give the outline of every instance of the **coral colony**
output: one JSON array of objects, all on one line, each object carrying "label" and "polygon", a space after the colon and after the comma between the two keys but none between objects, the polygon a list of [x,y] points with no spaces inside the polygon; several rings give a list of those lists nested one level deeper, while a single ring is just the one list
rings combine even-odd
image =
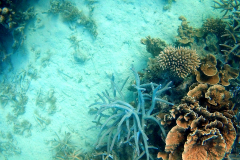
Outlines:
[{"label": "coral colony", "polygon": [[[107,146],[107,156],[109,156],[112,151],[116,141],[122,141],[119,143],[127,143],[131,145],[134,149],[134,153],[133,158],[138,160],[146,154],[148,160],[151,156],[149,153],[149,149],[155,149],[157,148],[148,144],[148,137],[146,133],[145,129],[147,125],[147,120],[150,120],[156,123],[161,128],[162,136],[167,137],[165,131],[160,123],[160,121],[156,119],[152,113],[154,109],[157,102],[162,102],[173,106],[173,104],[157,97],[162,93],[170,88],[171,81],[163,87],[159,85],[152,83],[144,84],[140,84],[140,80],[139,76],[133,67],[131,69],[135,77],[136,83],[134,87],[137,91],[137,99],[136,106],[133,106],[122,99],[118,99],[116,96],[116,92],[122,95],[121,91],[115,84],[112,78],[112,86],[114,97],[110,99],[108,92],[103,92],[102,91],[103,95],[97,94],[103,102],[96,102],[90,106],[100,105],[96,117],[97,121],[101,124],[101,130],[98,136],[98,140],[96,148],[98,148],[103,145],[104,145],[103,140],[106,136],[108,137]],[[151,95],[143,92],[149,88],[153,91]],[[146,108],[146,103],[144,102],[150,100],[151,104],[150,108]],[[108,110],[111,110],[108,112],[112,114],[106,114],[103,112]],[[101,123],[100,119],[107,118]]]}]

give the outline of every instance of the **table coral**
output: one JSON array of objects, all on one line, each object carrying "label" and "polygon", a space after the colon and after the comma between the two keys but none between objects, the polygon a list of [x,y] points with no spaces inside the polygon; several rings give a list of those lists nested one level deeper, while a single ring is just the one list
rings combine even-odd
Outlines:
[{"label": "table coral", "polygon": [[165,48],[163,52],[162,50],[159,55],[156,57],[161,68],[165,70],[169,70],[172,74],[173,75],[180,78],[184,78],[188,76],[189,74],[193,72],[199,67],[200,63],[200,61],[198,55],[196,54],[196,50],[188,49],[190,48],[180,47],[176,48],[171,46],[169,46]]}]

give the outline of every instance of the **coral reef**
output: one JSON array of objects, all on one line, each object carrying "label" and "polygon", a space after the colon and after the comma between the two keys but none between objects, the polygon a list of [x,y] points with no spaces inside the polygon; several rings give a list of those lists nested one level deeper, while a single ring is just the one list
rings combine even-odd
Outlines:
[{"label": "coral reef", "polygon": [[[101,105],[96,115],[96,120],[100,126],[101,130],[98,136],[98,140],[95,148],[99,148],[106,145],[103,139],[107,138],[107,158],[113,150],[117,141],[119,143],[118,146],[125,144],[130,144],[133,148],[132,158],[139,159],[146,156],[146,159],[153,159],[149,151],[152,147],[152,149],[156,148],[152,146],[148,143],[148,137],[146,129],[151,121],[155,122],[160,127],[163,138],[165,137],[165,132],[160,123],[154,116],[152,113],[157,102],[162,102],[173,106],[173,104],[165,100],[158,98],[161,94],[163,92],[171,88],[168,86],[172,83],[169,83],[162,88],[161,85],[153,84],[154,83],[146,84],[140,84],[140,80],[138,75],[133,67],[130,69],[132,70],[136,80],[136,82],[134,86],[137,91],[137,101],[132,105],[124,101],[124,98],[121,92],[123,87],[119,88],[115,84],[113,76],[111,80],[114,98],[109,97],[108,92],[102,92],[103,96],[99,94],[98,95],[102,102],[93,103],[90,107],[96,105]],[[148,89],[152,90],[152,94],[142,93],[144,91],[150,90]],[[147,104],[146,101],[151,101],[149,108],[146,108]],[[119,93],[120,99],[117,97],[116,93]],[[101,123],[101,118],[105,120]],[[127,82],[125,80],[124,84]]]},{"label": "coral reef", "polygon": [[219,83],[219,79],[220,80],[218,71],[216,67],[217,63],[217,61],[214,55],[210,54],[209,54],[201,60],[201,64],[198,70],[196,71],[195,72],[196,76],[196,80],[201,83],[206,83],[214,85],[215,84]]},{"label": "coral reef", "polygon": [[238,10],[239,4],[239,2],[235,0],[220,0],[220,2],[219,2],[215,0],[212,2],[214,2],[214,6],[211,6],[216,9],[221,9],[221,13],[222,12],[226,11],[225,12],[223,16],[223,17],[227,15],[229,11],[230,12]]},{"label": "coral reef", "polygon": [[[7,61],[10,65],[11,63],[8,56],[10,56],[22,45],[25,39],[24,30],[28,21],[34,17],[35,17],[34,7],[26,8],[27,5],[29,7],[28,3],[24,2],[25,3],[20,3],[22,2],[21,0],[17,1],[11,1],[7,0],[9,1],[0,1],[0,59],[1,61],[0,66],[3,61]],[[12,51],[7,50],[6,45],[7,47],[8,43],[12,43]]]},{"label": "coral reef", "polygon": [[191,73],[195,71],[199,66],[200,65],[200,61],[198,55],[196,54],[196,50],[193,50],[188,48],[180,47],[176,48],[171,46],[168,46],[156,57],[161,68],[162,66],[163,70],[168,70],[173,75],[180,78],[184,78],[186,77]]},{"label": "coral reef", "polygon": [[159,55],[160,52],[164,50],[164,48],[168,45],[164,42],[166,41],[164,41],[159,38],[152,38],[149,36],[147,36],[146,39],[141,39],[141,43],[145,45],[146,45],[146,50],[150,53],[155,57],[155,56]]},{"label": "coral reef", "polygon": [[86,54],[81,51],[80,52],[80,47],[79,42],[82,40],[80,40],[74,35],[70,36],[68,39],[71,43],[72,45],[70,46],[74,48],[74,52],[71,54],[73,54],[73,58],[76,63],[80,63],[80,64],[85,62],[85,61],[89,59],[89,58]]},{"label": "coral reef", "polygon": [[224,87],[220,85],[215,85],[210,87],[206,84],[199,84],[194,87],[189,91],[188,96],[183,99],[181,104],[177,106],[173,106],[170,111],[172,118],[176,119],[176,125],[169,132],[167,136],[166,141],[165,152],[161,152],[158,154],[158,158],[162,158],[165,160],[181,159],[185,160],[196,159],[207,159],[207,158],[220,160],[227,157],[231,153],[232,147],[236,138],[236,131],[234,127],[234,118],[235,112],[232,110],[234,105],[231,103],[230,99],[231,97],[230,92],[226,91]]}]

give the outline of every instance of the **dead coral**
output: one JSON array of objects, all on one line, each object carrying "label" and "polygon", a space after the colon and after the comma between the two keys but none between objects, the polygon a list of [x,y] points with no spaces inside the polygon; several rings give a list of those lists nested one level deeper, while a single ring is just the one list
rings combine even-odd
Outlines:
[{"label": "dead coral", "polygon": [[50,141],[52,146],[52,149],[54,153],[54,155],[53,157],[57,159],[75,160],[84,160],[85,156],[82,152],[79,151],[72,141],[71,133],[68,132],[67,134],[65,131],[65,134],[63,138],[60,138],[58,134],[56,133],[57,138],[54,138],[54,139]]},{"label": "dead coral", "polygon": [[26,131],[26,136],[30,136],[31,134],[31,128],[32,124],[28,121],[26,120],[21,121],[23,122],[18,122],[14,123],[14,125],[13,129],[15,134],[23,135]]},{"label": "dead coral", "polygon": [[83,11],[78,9],[74,4],[69,1],[60,2],[55,0],[51,0],[53,1],[50,1],[50,8],[49,12],[55,14],[61,14],[62,17],[64,21],[70,22],[74,22],[77,24],[82,25],[95,37],[98,35],[97,30],[97,26],[95,22],[92,17],[92,10],[89,11],[89,16],[86,16],[83,12]]},{"label": "dead coral", "polygon": [[200,63],[200,61],[198,55],[196,54],[196,50],[193,50],[188,48],[180,47],[176,48],[171,46],[168,46],[156,57],[161,68],[165,70],[169,70],[173,75],[180,78],[184,78],[186,77],[193,72],[199,67]]}]

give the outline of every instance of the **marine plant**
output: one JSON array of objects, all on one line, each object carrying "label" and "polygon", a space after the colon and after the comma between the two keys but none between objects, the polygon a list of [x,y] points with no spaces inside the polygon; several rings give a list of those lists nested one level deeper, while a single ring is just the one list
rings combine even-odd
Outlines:
[{"label": "marine plant", "polygon": [[[96,144],[96,148],[99,148],[105,145],[104,139],[107,138],[107,150],[106,159],[111,156],[111,153],[118,142],[118,146],[124,144],[128,144],[132,146],[134,151],[132,155],[133,159],[139,159],[146,156],[146,159],[153,159],[149,152],[150,149],[156,149],[156,147],[152,146],[147,142],[149,138],[147,134],[146,129],[148,125],[152,121],[156,123],[160,127],[163,140],[166,136],[165,129],[161,126],[160,121],[155,118],[155,114],[153,114],[154,109],[157,102],[162,102],[173,106],[173,104],[167,101],[160,98],[159,97],[163,92],[170,89],[171,81],[163,87],[154,83],[140,84],[140,80],[139,76],[133,66],[131,69],[135,77],[135,84],[133,85],[137,93],[136,105],[132,105],[124,101],[124,97],[121,92],[124,85],[127,82],[125,81],[120,89],[114,82],[114,76],[111,80],[111,85],[113,92],[114,98],[111,98],[108,92],[102,92],[103,96],[99,94],[98,95],[102,102],[95,102],[89,106],[101,105],[95,117],[101,129],[98,135],[98,139]],[[149,107],[145,102],[150,100],[151,104]],[[146,92],[147,91],[151,90],[151,94]],[[117,92],[120,96],[120,98],[117,97]],[[102,122],[101,119],[105,119]]]}]

